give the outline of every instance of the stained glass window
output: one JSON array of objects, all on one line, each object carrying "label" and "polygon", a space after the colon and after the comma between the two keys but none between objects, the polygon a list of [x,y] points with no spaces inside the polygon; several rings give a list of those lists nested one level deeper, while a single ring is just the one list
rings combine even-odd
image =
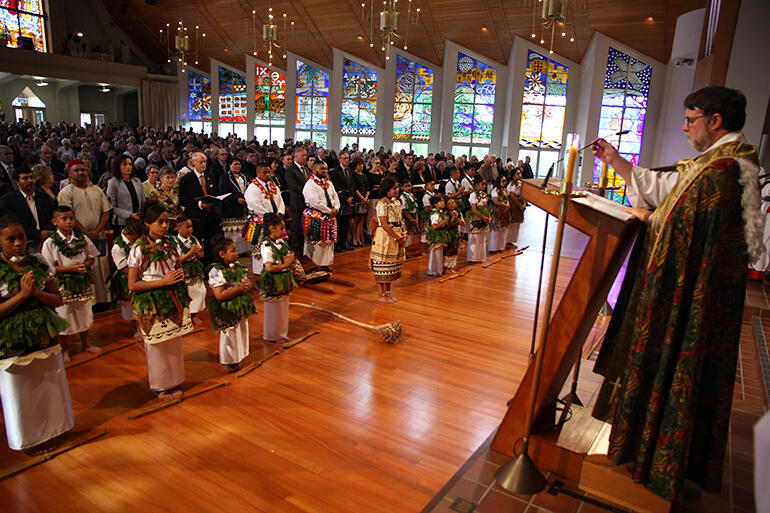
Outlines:
[{"label": "stained glass window", "polygon": [[311,140],[322,146],[327,147],[328,115],[329,80],[329,74],[297,59],[296,64],[297,73],[296,80],[296,91],[297,103],[295,124],[297,141]]},{"label": "stained glass window", "polygon": [[459,151],[466,148],[470,154],[477,154],[487,151],[491,142],[496,88],[496,69],[474,58],[458,52],[456,80],[453,115],[452,140],[457,146]]},{"label": "stained glass window", "polygon": [[286,78],[284,74],[255,63],[255,135],[258,141],[267,140],[271,143],[275,139],[280,145],[285,141],[286,83]]},{"label": "stained glass window", "polygon": [[[430,140],[434,71],[401,55],[397,55],[396,62],[396,74],[393,135],[394,141],[410,141],[410,143],[400,144],[399,149],[405,147],[411,150],[412,142],[422,142]],[[421,148],[425,144],[415,144]]]},{"label": "stained glass window", "polygon": [[558,159],[558,154],[561,149],[567,96],[568,67],[563,65],[532,50],[528,50],[519,145],[522,152],[519,157],[523,160],[525,156],[530,156],[533,170],[537,176],[546,175],[549,166]]},{"label": "stained glass window", "polygon": [[210,121],[212,117],[211,108],[211,81],[208,76],[189,70],[188,73],[188,117],[190,121]]},{"label": "stained glass window", "polygon": [[224,136],[230,133],[235,134],[242,138],[246,137],[245,123],[247,118],[247,108],[246,77],[225,67],[219,66],[219,135]]},{"label": "stained glass window", "polygon": [[341,130],[343,145],[357,143],[361,146],[368,144],[370,149],[373,144],[373,137],[376,131],[376,112],[378,72],[348,59],[344,59],[342,81],[343,92],[342,103]]},{"label": "stained glass window", "polygon": [[[623,157],[633,164],[637,164],[641,150],[652,69],[653,67],[610,46],[608,57],[600,115],[598,135],[616,146]],[[611,192],[609,197],[618,202],[626,202],[625,183],[621,177],[615,174],[614,169],[610,169],[608,180],[609,184],[624,187],[615,192]],[[594,170],[594,182],[598,182],[602,163],[596,158]],[[616,135],[620,132],[627,130],[628,134]]]},{"label": "stained glass window", "polygon": [[45,16],[42,0],[0,0],[0,30],[4,35],[6,46],[15,48],[19,47],[20,38],[27,37],[31,39],[35,51],[47,52],[47,43],[45,21]]}]

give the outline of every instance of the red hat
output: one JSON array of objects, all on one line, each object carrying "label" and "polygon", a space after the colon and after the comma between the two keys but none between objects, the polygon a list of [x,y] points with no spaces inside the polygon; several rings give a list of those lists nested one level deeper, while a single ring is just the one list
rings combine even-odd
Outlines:
[{"label": "red hat", "polygon": [[67,164],[67,170],[69,171],[73,166],[78,165],[85,166],[85,163],[80,159],[72,159],[74,160],[70,160]]}]

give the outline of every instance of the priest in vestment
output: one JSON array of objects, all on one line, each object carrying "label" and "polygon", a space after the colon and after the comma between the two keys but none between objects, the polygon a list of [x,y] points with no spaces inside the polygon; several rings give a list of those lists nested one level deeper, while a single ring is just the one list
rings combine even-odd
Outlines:
[{"label": "priest in vestment", "polygon": [[685,122],[682,129],[691,145],[702,154],[692,159],[679,160],[674,167],[659,172],[630,165],[606,140],[594,141],[593,152],[626,180],[632,213],[647,224],[645,232],[636,241],[618,303],[594,370],[605,377],[594,414],[612,422],[609,456],[615,465],[631,463],[632,478],[666,500],[680,501],[685,478],[710,492],[721,491],[722,469],[728,433],[749,262],[757,259],[763,250],[757,153],[740,132],[744,125],[746,100],[741,92],[713,85],[695,92],[685,99]]}]

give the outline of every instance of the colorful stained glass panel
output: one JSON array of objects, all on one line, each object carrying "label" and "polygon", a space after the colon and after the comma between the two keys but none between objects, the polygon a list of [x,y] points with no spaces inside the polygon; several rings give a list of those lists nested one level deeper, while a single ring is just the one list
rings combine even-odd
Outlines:
[{"label": "colorful stained glass panel", "polygon": [[297,73],[296,84],[296,92],[297,96],[328,96],[329,92],[329,74],[297,59],[296,64]]},{"label": "colorful stained glass panel", "polygon": [[407,58],[401,55],[396,55],[396,68],[393,140],[427,140],[430,136],[433,86],[434,74],[433,70]]},{"label": "colorful stained glass panel", "polygon": [[219,73],[219,117],[220,121],[241,123],[246,122],[247,110],[246,77],[227,68],[220,66],[218,71]]},{"label": "colorful stained glass panel", "polygon": [[341,125],[341,132],[345,135],[374,135],[376,128],[376,105],[378,92],[377,88],[378,72],[349,59],[344,59],[343,64],[342,84],[343,94]]},{"label": "colorful stained glass panel", "polygon": [[34,51],[47,52],[47,45],[45,25],[45,18],[41,2],[37,0],[1,0],[0,5],[0,31],[4,36],[6,46],[17,48],[21,37],[31,38]]},{"label": "colorful stained glass panel", "polygon": [[312,130],[312,132],[306,132],[307,138],[315,141],[326,140],[325,132],[321,138],[317,130],[327,131],[328,127],[328,106],[329,84],[329,74],[297,59],[296,64],[296,83],[295,81],[297,99],[296,126],[298,130]]},{"label": "colorful stained glass panel", "polygon": [[[519,143],[522,148],[528,148],[548,150],[559,150],[562,144],[565,110],[567,99],[568,67],[533,50],[529,50],[527,60]],[[538,169],[541,156],[538,150],[534,155],[532,164],[534,169]],[[547,155],[549,159],[553,156]]]},{"label": "colorful stained glass panel", "polygon": [[491,143],[492,125],[496,92],[496,69],[468,55],[458,52],[453,121],[453,142],[458,143],[487,144]]},{"label": "colorful stained glass panel", "polygon": [[279,72],[268,68],[259,64],[255,64],[255,123],[258,125],[270,125],[281,126],[285,124],[285,117],[286,79],[285,75]]},{"label": "colorful stained glass panel", "polygon": [[211,82],[209,77],[190,70],[188,72],[188,117],[190,121],[211,120]]}]

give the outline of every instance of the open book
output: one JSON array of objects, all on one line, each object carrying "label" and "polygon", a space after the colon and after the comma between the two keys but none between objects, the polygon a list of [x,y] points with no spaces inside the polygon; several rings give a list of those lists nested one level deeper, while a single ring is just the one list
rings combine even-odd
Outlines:
[{"label": "open book", "polygon": [[219,196],[213,196],[207,195],[200,197],[196,198],[196,202],[197,201],[205,203],[214,203],[218,201],[221,201],[225,199],[229,196],[231,195],[231,193],[227,193]]},{"label": "open book", "polygon": [[611,216],[622,221],[628,221],[634,217],[633,215],[623,210],[623,206],[609,199],[600,196],[592,192],[583,190],[587,195],[585,197],[573,198],[573,202],[584,205],[593,209]]}]

